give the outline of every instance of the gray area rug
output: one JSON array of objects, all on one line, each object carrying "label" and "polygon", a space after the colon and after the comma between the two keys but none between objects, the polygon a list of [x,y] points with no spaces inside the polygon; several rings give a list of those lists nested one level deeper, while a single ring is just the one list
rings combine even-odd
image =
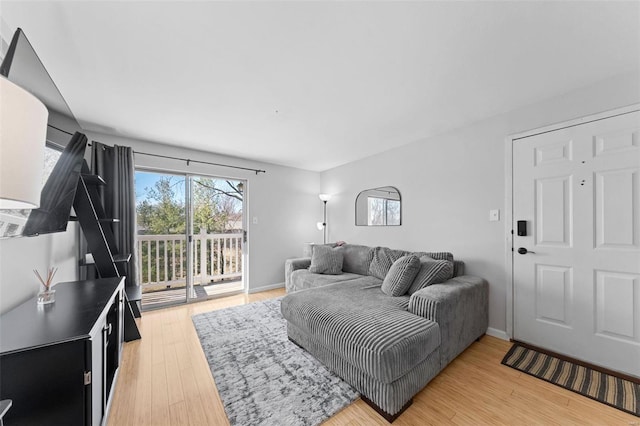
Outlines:
[{"label": "gray area rug", "polygon": [[280,426],[307,425],[318,425],[360,397],[357,391],[327,369],[311,355],[287,339],[286,322],[280,312],[280,298],[194,315],[192,319],[208,362],[231,425],[276,425]]}]

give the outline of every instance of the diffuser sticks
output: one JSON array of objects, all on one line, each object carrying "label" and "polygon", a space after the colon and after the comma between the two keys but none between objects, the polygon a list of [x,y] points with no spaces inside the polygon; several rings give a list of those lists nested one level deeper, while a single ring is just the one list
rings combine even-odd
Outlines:
[{"label": "diffuser sticks", "polygon": [[50,290],[53,279],[58,269],[58,268],[50,267],[47,272],[46,279],[43,279],[40,273],[35,268],[33,271],[36,276],[42,284],[44,286],[45,290],[49,291]]}]

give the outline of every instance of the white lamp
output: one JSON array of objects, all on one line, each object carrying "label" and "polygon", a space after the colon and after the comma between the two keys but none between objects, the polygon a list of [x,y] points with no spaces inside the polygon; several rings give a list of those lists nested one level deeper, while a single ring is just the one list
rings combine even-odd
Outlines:
[{"label": "white lamp", "polygon": [[331,198],[331,194],[326,194],[322,193],[324,194],[319,194],[319,197],[322,202],[323,200],[324,210],[323,222],[318,222],[317,225],[318,230],[323,230],[323,243],[326,244],[326,240],[327,236],[326,227],[327,223],[326,210],[327,200],[328,202]]},{"label": "white lamp", "polygon": [[48,112],[43,103],[31,94],[4,77],[0,76],[0,209],[31,209],[39,207],[42,181]]}]

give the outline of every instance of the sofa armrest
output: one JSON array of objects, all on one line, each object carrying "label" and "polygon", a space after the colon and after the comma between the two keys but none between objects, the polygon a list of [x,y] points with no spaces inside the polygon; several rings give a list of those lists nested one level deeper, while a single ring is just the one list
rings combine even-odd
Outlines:
[{"label": "sofa armrest", "polygon": [[465,275],[455,277],[443,283],[431,285],[416,292],[411,296],[409,304],[409,311],[415,314],[436,322],[440,326],[441,340],[441,368],[443,368],[472,343],[486,332],[488,325],[488,284],[486,280],[474,276]]},{"label": "sofa armrest", "polygon": [[299,258],[287,259],[285,262],[285,288],[288,293],[291,289],[291,275],[295,270],[302,269],[306,269],[310,266],[311,262],[311,257],[305,257],[303,258]]}]

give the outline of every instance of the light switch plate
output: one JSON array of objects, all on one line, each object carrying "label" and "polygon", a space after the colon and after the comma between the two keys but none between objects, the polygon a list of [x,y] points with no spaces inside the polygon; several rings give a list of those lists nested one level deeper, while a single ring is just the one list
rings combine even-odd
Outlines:
[{"label": "light switch plate", "polygon": [[500,219],[500,210],[498,209],[494,210],[490,210],[489,215],[489,220],[492,221],[499,221]]},{"label": "light switch plate", "polygon": [[253,224],[258,224],[258,217],[256,216],[257,217],[253,217]]}]

